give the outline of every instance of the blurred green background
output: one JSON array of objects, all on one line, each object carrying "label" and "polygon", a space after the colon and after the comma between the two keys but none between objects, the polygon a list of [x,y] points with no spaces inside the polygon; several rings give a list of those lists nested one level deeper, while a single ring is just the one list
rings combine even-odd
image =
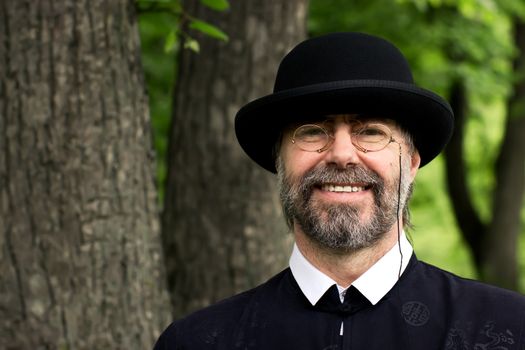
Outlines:
[{"label": "blurred green background", "polygon": [[[495,184],[493,168],[504,130],[505,107],[513,77],[511,63],[516,51],[512,43],[511,20],[516,13],[524,13],[524,2],[520,0],[498,1],[463,0],[457,1],[435,0],[353,0],[310,0],[307,35],[312,36],[335,31],[363,31],[390,39],[405,53],[412,67],[417,84],[447,97],[449,82],[459,76],[467,86],[470,103],[465,144],[469,189],[475,205],[483,220],[490,220],[492,190]],[[465,277],[477,278],[469,251],[459,234],[445,185],[444,162],[441,156],[420,170],[411,204],[412,220],[415,228],[410,233],[418,258]],[[165,159],[177,60],[177,46],[173,43],[177,17],[165,12],[145,12],[140,15],[140,27],[143,61],[149,95],[157,160],[157,177],[161,201],[166,171]],[[525,233],[522,228],[519,251],[520,271],[525,270]],[[525,292],[525,274],[521,273],[520,290]],[[522,223],[525,218],[525,210],[522,209]]]}]

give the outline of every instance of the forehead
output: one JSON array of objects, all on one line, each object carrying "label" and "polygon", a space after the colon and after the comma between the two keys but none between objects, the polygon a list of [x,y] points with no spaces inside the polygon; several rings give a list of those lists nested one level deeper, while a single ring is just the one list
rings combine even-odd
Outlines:
[{"label": "forehead", "polygon": [[328,115],[318,118],[318,121],[327,122],[336,122],[338,121],[346,123],[359,122],[365,122],[369,123],[369,122],[385,124],[389,126],[394,126],[395,128],[396,124],[393,120],[386,117],[370,114],[334,114]]}]

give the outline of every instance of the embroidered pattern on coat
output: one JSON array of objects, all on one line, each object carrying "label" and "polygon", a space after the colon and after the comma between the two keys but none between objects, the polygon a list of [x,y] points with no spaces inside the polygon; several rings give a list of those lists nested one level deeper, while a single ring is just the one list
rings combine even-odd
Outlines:
[{"label": "embroidered pattern on coat", "polygon": [[416,326],[422,326],[427,323],[430,317],[430,311],[426,305],[418,301],[410,301],[403,304],[402,309],[402,314],[404,319],[409,325]]},{"label": "embroidered pattern on coat", "polygon": [[[480,329],[476,331],[473,329],[471,323],[467,323],[465,327],[460,326],[459,322],[456,322],[454,327],[449,330],[446,341],[446,350],[510,350],[514,348],[511,346],[515,344],[514,335],[511,330],[507,329],[497,332],[495,322],[491,321],[486,321],[484,326]],[[469,339],[475,339],[473,348],[468,340]]]},{"label": "embroidered pattern on coat", "polygon": [[482,334],[489,339],[489,343],[476,343],[473,350],[509,350],[508,345],[512,345],[515,343],[513,334],[508,328],[503,332],[498,332],[494,330],[495,326],[494,322],[488,321],[480,332]]},{"label": "embroidered pattern on coat", "polygon": [[[467,340],[467,332],[459,327],[457,323],[454,327],[449,330],[446,340],[446,350],[469,350],[470,348],[469,344]],[[467,327],[467,331],[468,329],[470,327]]]}]

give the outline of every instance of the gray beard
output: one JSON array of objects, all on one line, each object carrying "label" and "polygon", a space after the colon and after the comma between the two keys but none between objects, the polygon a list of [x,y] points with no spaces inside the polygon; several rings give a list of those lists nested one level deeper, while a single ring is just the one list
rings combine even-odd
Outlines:
[{"label": "gray beard", "polygon": [[[390,230],[397,220],[398,204],[402,209],[412,188],[407,176],[403,176],[401,187],[401,196],[397,199],[398,185],[398,177],[387,187],[381,177],[376,173],[361,166],[356,165],[342,169],[332,165],[319,166],[310,170],[294,183],[285,173],[284,165],[280,157],[277,165],[280,196],[284,214],[290,224],[294,223],[298,224],[306,236],[319,246],[334,252],[346,253],[355,251],[372,246],[378,241]],[[365,183],[371,185],[374,198],[374,204],[370,218],[366,221],[360,220],[360,209],[349,203],[322,203],[311,200],[312,194],[315,187],[324,183]],[[408,173],[408,166],[403,166],[404,175]]]}]

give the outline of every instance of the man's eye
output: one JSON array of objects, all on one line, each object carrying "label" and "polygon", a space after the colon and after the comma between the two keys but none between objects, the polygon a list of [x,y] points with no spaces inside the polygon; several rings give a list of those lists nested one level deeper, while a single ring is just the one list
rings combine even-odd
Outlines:
[{"label": "man's eye", "polygon": [[326,136],[326,133],[319,127],[303,127],[296,133],[296,137],[304,140],[308,140]]},{"label": "man's eye", "polygon": [[358,134],[365,136],[386,136],[386,135],[385,131],[379,128],[375,127],[366,127],[357,132],[359,133]]}]

